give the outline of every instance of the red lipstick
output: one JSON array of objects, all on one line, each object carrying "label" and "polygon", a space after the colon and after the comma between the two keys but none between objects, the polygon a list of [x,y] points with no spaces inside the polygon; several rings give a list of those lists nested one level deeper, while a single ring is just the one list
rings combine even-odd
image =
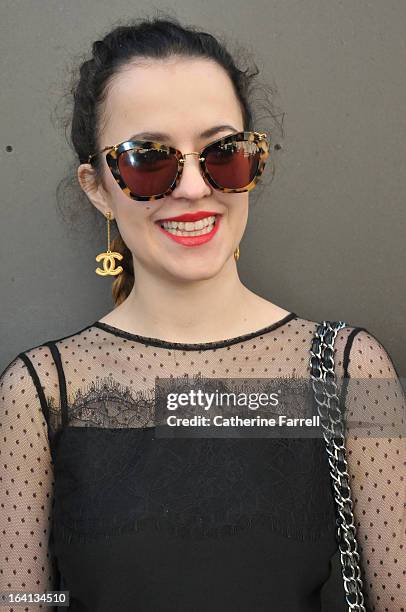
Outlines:
[{"label": "red lipstick", "polygon": [[[187,247],[195,247],[206,243],[213,239],[213,238],[219,229],[220,221],[222,215],[218,213],[206,211],[200,211],[195,213],[186,213],[170,219],[163,219],[156,222],[159,231],[175,242]],[[196,221],[209,216],[215,216],[215,221],[213,227],[210,232],[196,236],[182,235],[177,235],[163,228],[161,224],[164,221],[182,221],[187,222]]]}]

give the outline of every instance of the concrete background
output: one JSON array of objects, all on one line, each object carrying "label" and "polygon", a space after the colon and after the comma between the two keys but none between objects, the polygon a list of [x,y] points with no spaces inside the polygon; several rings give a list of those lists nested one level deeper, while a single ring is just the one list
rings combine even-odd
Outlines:
[{"label": "concrete background", "polygon": [[385,345],[402,377],[406,375],[405,327],[406,108],[405,49],[406,2],[402,0],[205,0],[144,3],[125,0],[2,0],[0,8],[1,196],[1,369],[19,352],[48,340],[72,333],[106,314],[113,307],[109,281],[95,275],[95,256],[105,247],[105,226],[83,221],[83,231],[71,230],[56,207],[56,188],[63,178],[75,177],[77,163],[53,114],[61,104],[72,65],[80,55],[90,54],[91,44],[118,20],[152,15],[157,8],[173,14],[185,24],[193,24],[251,49],[265,82],[277,85],[277,102],[284,113],[285,135],[278,155],[274,180],[263,188],[251,212],[238,263],[242,281],[253,290],[298,315],[312,320],[339,319],[366,327]]}]

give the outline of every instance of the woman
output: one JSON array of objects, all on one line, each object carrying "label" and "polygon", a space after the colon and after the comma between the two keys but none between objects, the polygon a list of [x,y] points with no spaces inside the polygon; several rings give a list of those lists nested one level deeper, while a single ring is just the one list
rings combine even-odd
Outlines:
[{"label": "woman", "polygon": [[[158,379],[232,378],[310,380],[310,345],[318,325],[255,294],[241,282],[236,264],[248,217],[249,193],[259,180],[270,152],[270,136],[252,124],[253,111],[249,97],[252,75],[239,70],[224,46],[211,36],[170,20],[155,19],[115,28],[93,46],[93,58],[82,64],[75,89],[71,136],[79,161],[78,180],[88,199],[106,217],[108,249],[97,257],[99,276],[113,276],[114,310],[71,335],[47,342],[18,354],[2,374],[2,526],[2,590],[70,591],[70,610],[204,611],[235,610],[311,611],[347,609],[336,538],[336,515],[324,442],[321,438],[158,437],[154,431],[154,384]],[[370,431],[361,438],[349,435],[346,441],[366,604],[370,610],[402,611],[404,603],[404,492],[402,470],[404,451],[401,435],[373,437]],[[359,379],[360,384],[342,394],[348,416],[364,405],[363,418],[370,426],[380,413],[390,422],[402,413],[404,397],[393,363],[382,345],[368,330],[345,325],[335,339],[336,380]],[[385,392],[370,398],[365,380],[384,379]],[[118,235],[110,246],[109,218],[117,223]],[[305,413],[304,401],[296,409],[297,417]]]}]

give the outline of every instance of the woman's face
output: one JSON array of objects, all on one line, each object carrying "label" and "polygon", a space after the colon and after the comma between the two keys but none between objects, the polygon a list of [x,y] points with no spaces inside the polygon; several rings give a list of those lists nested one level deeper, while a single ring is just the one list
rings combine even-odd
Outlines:
[{"label": "woman's face", "polygon": [[[103,182],[89,190],[89,164],[82,164],[78,171],[79,181],[94,205],[104,213],[112,211],[122,237],[133,255],[135,277],[141,266],[146,272],[182,281],[187,281],[211,278],[220,272],[225,264],[234,265],[233,253],[244,233],[248,212],[248,193],[221,193],[206,183],[200,172],[198,155],[187,156],[180,183],[171,194],[155,201],[135,201],[125,194],[114,180],[103,153]],[[146,60],[126,67],[111,83],[104,109],[103,127],[99,138],[100,148],[122,142],[139,133],[167,133],[167,138],[136,137],[141,140],[153,140],[175,147],[183,153],[197,151],[210,142],[244,128],[241,111],[229,77],[221,67],[210,60],[199,59],[172,58],[166,61]],[[196,246],[187,246],[174,240],[161,229],[160,220],[198,211],[219,214],[216,220],[217,230],[210,240]],[[214,132],[211,136],[201,137],[202,133],[212,128],[226,125],[231,126]]]}]

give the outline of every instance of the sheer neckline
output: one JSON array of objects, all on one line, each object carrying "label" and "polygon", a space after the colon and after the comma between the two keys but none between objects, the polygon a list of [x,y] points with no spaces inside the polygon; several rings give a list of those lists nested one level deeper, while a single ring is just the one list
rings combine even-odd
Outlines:
[{"label": "sheer neckline", "polygon": [[276,329],[298,316],[292,311],[280,320],[260,329],[232,338],[216,341],[201,343],[189,343],[173,342],[152,337],[148,337],[126,331],[101,321],[95,321],[92,325],[110,333],[114,335],[123,337],[127,339],[136,341],[144,344],[172,349],[189,350],[205,350],[229,346],[258,336]]}]

